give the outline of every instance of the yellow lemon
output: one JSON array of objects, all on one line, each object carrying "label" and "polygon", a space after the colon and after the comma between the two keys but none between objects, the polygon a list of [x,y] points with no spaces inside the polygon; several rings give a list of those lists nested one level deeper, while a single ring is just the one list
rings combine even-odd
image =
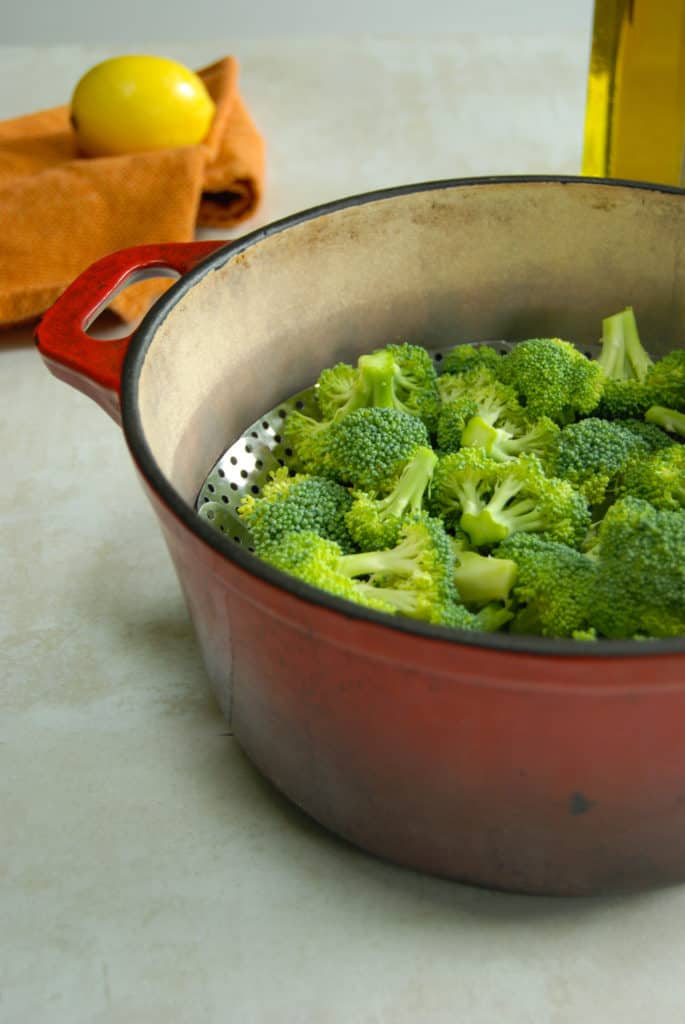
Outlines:
[{"label": "yellow lemon", "polygon": [[131,55],[112,58],[95,65],[78,82],[72,96],[70,110],[71,120],[80,150],[87,156],[105,156],[192,145],[202,141],[207,134],[214,112],[214,104],[201,79],[181,64],[156,56]]}]

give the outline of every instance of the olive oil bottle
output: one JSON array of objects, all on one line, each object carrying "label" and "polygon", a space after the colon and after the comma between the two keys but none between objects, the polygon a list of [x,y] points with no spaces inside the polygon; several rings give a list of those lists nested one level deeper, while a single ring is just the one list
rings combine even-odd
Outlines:
[{"label": "olive oil bottle", "polygon": [[582,174],[683,185],[685,173],[685,0],[595,0],[593,35],[588,85]]}]

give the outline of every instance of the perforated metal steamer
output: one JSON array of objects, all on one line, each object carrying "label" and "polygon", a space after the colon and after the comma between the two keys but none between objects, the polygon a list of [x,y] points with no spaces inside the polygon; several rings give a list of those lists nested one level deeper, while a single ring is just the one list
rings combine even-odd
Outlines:
[{"label": "perforated metal steamer", "polygon": [[[164,532],[212,683],[239,743],[261,772],[308,814],[364,849],[409,867],[484,885],[529,892],[584,893],[685,881],[685,639],[597,644],[495,634],[468,634],[364,609],[284,575],[256,558],[235,525],[235,503],[244,487],[258,487],[277,454],[284,399],[310,386],[322,368],[397,339],[418,341],[432,351],[457,341],[559,335],[589,345],[606,313],[633,304],[644,339],[655,339],[654,355],[682,345],[685,334],[685,193],[678,189],[585,179],[495,179],[416,185],[348,199],[289,218],[236,242],[143,247],[112,255],[86,271],[46,315],[36,334],[41,354],[55,374],[94,397],[121,424],[137,470]],[[130,337],[105,344],[89,338],[84,329],[121,284],[160,271],[182,275]],[[228,508],[225,535],[197,513],[198,494]],[[228,442],[241,438],[219,463]]]}]

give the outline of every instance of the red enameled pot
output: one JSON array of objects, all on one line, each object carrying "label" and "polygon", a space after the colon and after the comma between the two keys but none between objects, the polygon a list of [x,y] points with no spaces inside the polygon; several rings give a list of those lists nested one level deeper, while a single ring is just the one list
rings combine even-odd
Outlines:
[{"label": "red enameled pot", "polygon": [[[192,510],[199,487],[216,459],[256,417],[314,381],[321,368],[390,341],[407,340],[438,348],[464,341],[559,334],[583,346],[597,340],[601,318],[631,303],[647,345],[657,354],[682,345],[685,332],[685,192],[665,187],[587,179],[499,178],[430,183],[359,196],[296,215],[230,244],[213,242],[139,247],[108,256],[87,270],[45,315],[37,330],[38,348],[53,373],[92,396],[119,422],[165,535],[216,693],[242,747],[264,775],[322,824],[376,855],[425,871],[506,890],[566,894],[663,884],[685,878],[685,638],[651,642],[576,643],[529,637],[466,635],[361,609],[286,577],[210,527]],[[117,289],[141,276],[172,271],[181,276],[129,338],[104,343],[84,332]]]}]

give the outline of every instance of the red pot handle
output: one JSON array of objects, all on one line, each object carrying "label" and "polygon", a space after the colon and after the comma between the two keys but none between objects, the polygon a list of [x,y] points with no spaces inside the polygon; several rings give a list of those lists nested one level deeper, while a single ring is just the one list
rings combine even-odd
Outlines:
[{"label": "red pot handle", "polygon": [[143,279],[167,275],[170,270],[182,276],[208,255],[227,244],[226,240],[209,240],[196,242],[153,244],[133,247],[115,252],[98,260],[73,281],[61,296],[43,316],[35,331],[36,344],[44,361],[53,374],[90,396],[120,423],[121,373],[124,359],[133,334],[112,340],[95,339],[86,333],[87,329],[117,292],[127,285]]}]

